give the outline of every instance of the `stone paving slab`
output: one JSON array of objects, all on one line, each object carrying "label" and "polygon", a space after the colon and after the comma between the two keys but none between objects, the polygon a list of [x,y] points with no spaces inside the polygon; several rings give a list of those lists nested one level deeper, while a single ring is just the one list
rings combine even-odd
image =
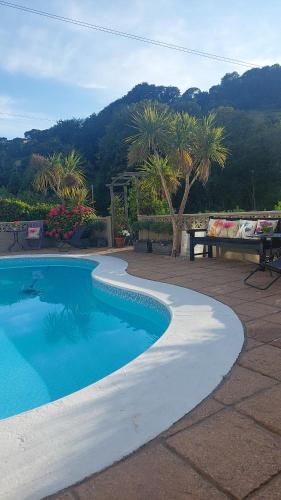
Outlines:
[{"label": "stone paving slab", "polygon": [[[245,333],[248,337],[237,363],[225,380],[213,394],[159,437],[117,464],[52,497],[57,500],[85,499],[90,500],[182,500],[218,500],[226,498],[240,500],[281,500],[281,304],[279,299],[281,295],[281,283],[276,283],[268,291],[260,291],[244,286],[243,279],[252,268],[253,264],[217,259],[198,259],[194,262],[149,254],[136,254],[125,249],[121,252],[114,250],[115,256],[128,260],[128,273],[139,276],[192,288],[220,300],[233,308],[244,323]],[[259,276],[259,280],[266,280],[269,276]]]},{"label": "stone paving slab", "polygon": [[261,428],[250,419],[232,410],[224,410],[212,416],[195,426],[167,439],[168,444],[181,455],[191,461],[197,468],[209,476],[219,484],[227,491],[237,498],[242,498],[258,487],[275,474],[281,470],[281,437],[273,434]]},{"label": "stone paving slab", "polygon": [[278,382],[259,373],[256,373],[241,366],[235,366],[231,373],[231,375],[214,394],[215,399],[226,405],[231,405],[258,392],[271,387]]},{"label": "stone paving slab", "polygon": [[102,500],[142,500],[146,499],[161,500],[183,500],[188,499],[192,500],[196,499],[207,500],[223,500],[228,498],[223,493],[219,491],[211,484],[199,474],[188,464],[175,454],[159,443],[158,445],[152,448],[147,447],[128,458],[126,462],[122,462],[98,475],[91,480],[81,485],[74,488],[73,492],[77,494],[80,500],[87,500],[91,498]]},{"label": "stone paving slab", "polygon": [[[253,396],[244,401],[237,404],[236,408],[241,411],[245,414],[252,417],[257,421],[261,423],[266,427],[272,430],[281,435],[281,415],[280,411],[281,405],[281,384],[276,386],[259,394]],[[281,496],[281,489],[280,491],[280,498]],[[280,456],[281,454],[281,448],[280,450]]]},{"label": "stone paving slab", "polygon": [[243,367],[249,368],[264,375],[275,378],[281,381],[281,350],[276,348],[271,345],[266,344],[244,353],[239,362]]}]

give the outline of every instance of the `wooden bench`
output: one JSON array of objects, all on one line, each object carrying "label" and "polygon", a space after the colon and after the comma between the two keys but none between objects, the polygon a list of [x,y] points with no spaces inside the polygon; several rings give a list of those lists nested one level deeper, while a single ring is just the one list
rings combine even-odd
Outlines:
[{"label": "wooden bench", "polygon": [[[243,251],[251,250],[256,252],[259,256],[260,263],[263,260],[266,254],[266,250],[269,248],[269,244],[266,238],[240,238],[216,237],[207,235],[207,228],[205,229],[191,229],[187,231],[190,236],[190,244],[189,248],[190,254],[190,260],[194,261],[196,256],[202,255],[211,258],[213,257],[213,247],[232,249],[239,249]],[[218,217],[213,217],[215,219],[220,219],[232,221],[236,221],[240,219],[236,218]],[[203,252],[195,253],[195,247],[198,245],[203,245]],[[281,229],[281,219],[277,218],[273,220],[278,220],[278,224],[276,230],[279,233]],[[203,237],[195,234],[204,232],[206,233]],[[252,218],[242,218],[248,220],[258,220],[258,218]],[[280,247],[280,241],[273,243],[275,245]],[[271,220],[266,218],[262,220]]]}]

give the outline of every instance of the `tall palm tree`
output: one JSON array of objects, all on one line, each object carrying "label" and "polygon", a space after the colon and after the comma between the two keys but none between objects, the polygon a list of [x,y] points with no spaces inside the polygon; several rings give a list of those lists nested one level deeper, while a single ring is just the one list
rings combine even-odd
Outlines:
[{"label": "tall palm tree", "polygon": [[[166,196],[165,195],[159,174],[158,169],[158,160],[153,154],[147,158],[139,170],[147,175],[140,180],[139,186],[140,190],[144,191],[149,192],[157,198],[162,199]],[[180,178],[180,172],[176,169],[171,166],[167,157],[161,157],[160,160],[161,170],[163,175],[165,179],[166,185],[170,193],[172,194],[176,193],[180,183],[179,176]]]},{"label": "tall palm tree", "polygon": [[61,153],[55,153],[46,158],[40,155],[33,155],[31,161],[38,169],[33,182],[34,188],[38,191],[45,193],[50,189],[60,200],[62,202],[67,202],[80,203],[84,201],[87,195],[86,182],[82,167],[82,161],[80,156],[74,150],[64,157]]},{"label": "tall palm tree", "polygon": [[196,181],[206,184],[209,178],[212,163],[218,164],[223,169],[228,152],[227,149],[223,144],[223,127],[215,127],[215,114],[210,114],[201,120],[191,116],[187,113],[176,113],[174,116],[173,138],[169,155],[171,164],[180,171],[183,182],[183,194],[177,215],[177,224],[178,228],[177,235],[177,240],[174,244],[178,253],[180,244],[179,237],[183,222],[183,215],[191,188]]},{"label": "tall palm tree", "polygon": [[[135,113],[132,118],[133,126],[136,130],[135,134],[127,139],[130,145],[129,154],[129,162],[134,163],[144,160],[153,152],[155,163],[169,207],[173,228],[173,246],[172,255],[177,256],[180,244],[179,237],[182,227],[183,215],[190,191],[196,180],[205,184],[208,180],[212,163],[217,163],[220,167],[224,166],[228,152],[223,143],[223,127],[215,127],[215,115],[211,114],[201,120],[184,113],[171,114],[168,110],[158,110],[155,106],[147,105],[142,112]],[[178,178],[182,178],[183,194],[178,213],[174,209],[172,202],[172,194],[167,183],[162,167],[161,159],[166,159],[177,173]]]}]

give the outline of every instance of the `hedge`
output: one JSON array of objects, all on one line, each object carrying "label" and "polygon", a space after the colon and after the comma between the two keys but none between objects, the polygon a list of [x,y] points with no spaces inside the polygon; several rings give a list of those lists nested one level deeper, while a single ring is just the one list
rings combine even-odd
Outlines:
[{"label": "hedge", "polygon": [[8,198],[0,198],[0,221],[4,222],[8,221],[23,220],[21,221],[34,220],[45,220],[48,213],[53,205],[45,203],[37,203],[32,205],[22,201],[18,199]]}]

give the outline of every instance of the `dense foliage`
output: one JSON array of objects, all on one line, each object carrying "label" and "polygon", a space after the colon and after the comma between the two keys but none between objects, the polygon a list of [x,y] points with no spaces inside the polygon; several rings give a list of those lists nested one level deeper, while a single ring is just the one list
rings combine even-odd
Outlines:
[{"label": "dense foliage", "polygon": [[12,198],[0,198],[0,219],[1,221],[30,220],[44,220],[51,208],[51,205],[47,203],[42,203],[30,204],[20,200]]},{"label": "dense foliage", "polygon": [[[276,65],[269,67],[249,70],[240,76],[236,73],[231,73],[224,76],[220,84],[212,87],[207,93],[197,88],[191,88],[181,94],[177,88],[151,85],[144,83],[138,85],[125,96],[109,105],[97,115],[93,114],[84,120],[76,119],[61,121],[49,129],[41,131],[33,130],[26,132],[24,140],[19,138],[11,140],[0,138],[0,185],[5,187],[9,193],[21,196],[22,192],[31,191],[37,168],[30,160],[33,153],[47,157],[56,153],[69,154],[74,148],[84,160],[83,168],[88,184],[93,184],[97,212],[106,214],[109,204],[109,193],[105,185],[113,175],[127,169],[127,153],[128,147],[124,139],[133,133],[130,119],[132,112],[142,109],[144,102],[151,101],[178,111],[185,111],[200,118],[215,109],[217,125],[225,128],[225,145],[231,152],[223,171],[215,167],[206,186],[195,185],[188,201],[186,211],[193,212],[200,211],[242,209],[272,209],[281,198],[281,66]],[[183,193],[179,193],[174,203],[177,207]]]},{"label": "dense foliage", "polygon": [[82,206],[80,205],[73,208],[68,208],[63,205],[59,205],[52,208],[47,216],[46,223],[46,235],[55,239],[60,240],[69,240],[73,235],[75,231],[80,225],[84,224],[88,224],[93,221],[96,217],[94,212],[91,208]]}]

